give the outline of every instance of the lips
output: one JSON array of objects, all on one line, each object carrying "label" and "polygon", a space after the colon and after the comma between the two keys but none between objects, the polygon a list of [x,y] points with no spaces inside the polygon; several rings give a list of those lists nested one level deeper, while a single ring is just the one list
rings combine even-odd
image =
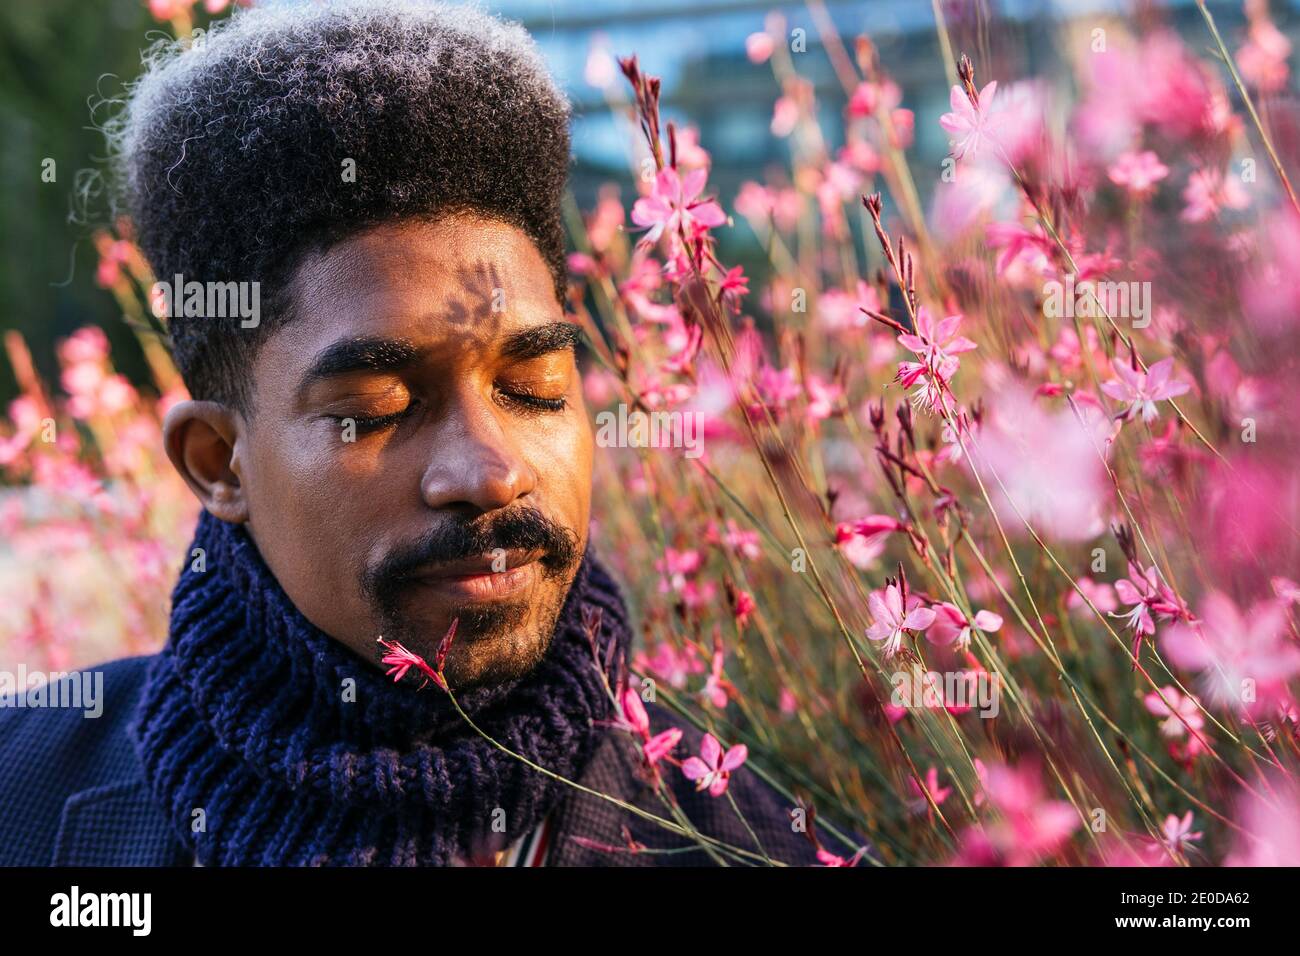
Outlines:
[{"label": "lips", "polygon": [[537,580],[540,569],[541,552],[512,549],[498,555],[487,554],[471,558],[425,566],[410,574],[410,583],[423,589],[439,592],[458,602],[493,601],[505,598],[527,589]]}]

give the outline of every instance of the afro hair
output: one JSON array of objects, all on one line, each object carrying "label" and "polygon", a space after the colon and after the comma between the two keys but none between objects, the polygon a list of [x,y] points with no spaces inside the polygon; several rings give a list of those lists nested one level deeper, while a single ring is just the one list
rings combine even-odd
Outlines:
[{"label": "afro hair", "polygon": [[145,68],[108,131],[113,146],[118,208],[132,220],[143,251],[160,281],[258,282],[266,315],[254,329],[226,319],[174,316],[167,322],[173,355],[192,396],[248,409],[252,398],[248,372],[260,343],[293,315],[288,286],[304,254],[386,221],[473,213],[514,225],[532,239],[551,271],[558,299],[564,301],[565,273],[561,202],[569,166],[569,107],[524,28],[470,8],[409,0],[344,0],[327,4],[299,3],[239,10],[195,44],[164,41],[145,54]]}]

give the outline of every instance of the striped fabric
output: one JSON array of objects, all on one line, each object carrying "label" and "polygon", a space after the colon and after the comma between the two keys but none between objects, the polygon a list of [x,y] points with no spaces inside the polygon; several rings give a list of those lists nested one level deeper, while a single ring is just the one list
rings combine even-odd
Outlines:
[{"label": "striped fabric", "polygon": [[540,867],[545,865],[553,834],[552,816],[548,815],[533,831],[523,836],[511,847],[497,854],[497,866],[508,867]]}]

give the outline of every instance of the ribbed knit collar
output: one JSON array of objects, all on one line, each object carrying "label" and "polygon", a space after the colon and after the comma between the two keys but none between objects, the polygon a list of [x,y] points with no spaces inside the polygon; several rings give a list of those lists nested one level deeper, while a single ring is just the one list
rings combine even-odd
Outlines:
[{"label": "ribbed knit collar", "polygon": [[[174,592],[169,641],[153,663],[131,733],[155,795],[202,864],[449,864],[499,849],[527,831],[563,796],[564,786],[527,767],[472,731],[438,688],[395,685],[382,672],[313,626],[289,600],[243,527],[202,514],[189,555],[201,548],[204,570],[188,559]],[[590,760],[612,705],[584,623],[598,610],[598,660],[610,661],[611,683],[624,665],[630,633],[619,590],[591,553],[582,561],[543,662],[521,681],[465,693],[457,698],[479,726],[506,747],[573,781]]]}]

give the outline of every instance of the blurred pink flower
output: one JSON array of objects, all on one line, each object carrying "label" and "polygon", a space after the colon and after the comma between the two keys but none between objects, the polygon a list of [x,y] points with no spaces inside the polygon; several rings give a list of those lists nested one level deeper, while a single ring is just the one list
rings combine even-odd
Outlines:
[{"label": "blurred pink flower", "polygon": [[1160,723],[1160,731],[1163,736],[1174,738],[1186,736],[1192,731],[1200,731],[1204,725],[1204,719],[1197,701],[1191,694],[1183,695],[1174,685],[1167,685],[1156,691],[1149,692],[1143,699],[1146,709],[1155,716],[1167,718]]},{"label": "blurred pink flower", "polygon": [[[1102,612],[1112,612],[1118,607],[1114,587],[1108,583],[1095,581],[1088,576],[1077,579],[1076,584],[1096,609]],[[1083,598],[1077,591],[1071,590],[1066,601],[1067,608],[1071,610],[1080,610],[1087,614],[1091,614]]]},{"label": "blurred pink flower", "polygon": [[1080,824],[1079,813],[1066,801],[1048,799],[1044,792],[1038,768],[1030,763],[1013,768],[999,763],[986,767],[983,783],[984,800],[997,812],[997,818],[980,826],[972,826],[964,832],[957,862],[967,865],[1030,866],[1060,851]]},{"label": "blurred pink flower", "polygon": [[951,793],[951,788],[939,786],[937,769],[932,766],[927,770],[924,787],[912,776],[907,777],[907,784],[914,797],[908,801],[908,808],[915,814],[929,813],[933,811],[927,797],[927,793],[935,805],[941,805]]},{"label": "blurred pink flower", "polygon": [[1249,197],[1238,179],[1230,173],[1226,174],[1220,170],[1207,168],[1195,171],[1191,174],[1182,195],[1186,205],[1181,218],[1189,222],[1203,222],[1214,217],[1220,209],[1243,209],[1249,205]]},{"label": "blurred pink flower", "polygon": [[1105,530],[1109,490],[1101,455],[1107,435],[1107,424],[1101,415],[1091,419],[1084,413],[1082,423],[1071,409],[1049,412],[1019,386],[1009,384],[999,388],[986,411],[984,422],[971,445],[972,465],[980,471],[997,512],[1013,532],[1023,533],[1025,520],[1041,535],[1074,541],[1091,538]]},{"label": "blurred pink flower", "polygon": [[1300,867],[1300,788],[1294,780],[1275,775],[1264,784],[1260,784],[1253,793],[1243,793],[1238,802],[1236,821],[1240,828],[1233,849],[1224,862],[1225,866],[1276,867]]},{"label": "blurred pink flower", "polygon": [[1173,814],[1167,816],[1162,828],[1162,836],[1161,845],[1174,854],[1181,854],[1194,841],[1199,840],[1202,836],[1201,832],[1190,832],[1193,824],[1193,812],[1188,810],[1181,819]]},{"label": "blurred pink flower", "polygon": [[1244,615],[1229,597],[1221,592],[1211,591],[1202,598],[1200,620],[1176,624],[1165,632],[1161,644],[1164,653],[1176,666],[1201,672],[1206,695],[1219,706],[1239,707],[1252,718],[1271,712],[1290,701],[1287,682],[1300,673],[1300,650],[1289,638],[1285,606],[1273,599],[1260,600]]},{"label": "blurred pink flower", "polygon": [[1147,150],[1140,153],[1128,152],[1121,155],[1108,169],[1108,176],[1112,182],[1123,187],[1135,198],[1145,198],[1153,192],[1157,183],[1167,177],[1169,170],[1152,151]]},{"label": "blurred pink flower", "polygon": [[761,31],[748,35],[745,42],[746,55],[752,63],[761,64],[767,61],[771,56],[775,47],[775,42],[767,32]]}]

